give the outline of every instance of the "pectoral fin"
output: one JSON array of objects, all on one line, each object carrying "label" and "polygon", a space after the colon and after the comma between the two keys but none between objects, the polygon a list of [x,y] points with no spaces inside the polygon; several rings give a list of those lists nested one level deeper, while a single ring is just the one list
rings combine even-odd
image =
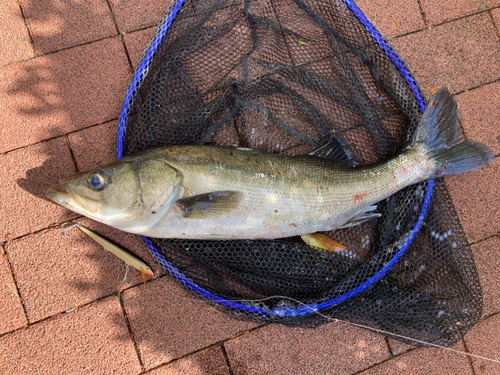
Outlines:
[{"label": "pectoral fin", "polygon": [[176,205],[183,211],[183,215],[185,218],[196,219],[214,219],[228,214],[239,207],[241,197],[241,193],[233,191],[217,191],[182,199],[176,201]]},{"label": "pectoral fin", "polygon": [[310,234],[300,235],[304,242],[310,246],[317,247],[325,250],[332,251],[342,251],[347,249],[345,246],[334,240],[324,235],[317,233]]}]

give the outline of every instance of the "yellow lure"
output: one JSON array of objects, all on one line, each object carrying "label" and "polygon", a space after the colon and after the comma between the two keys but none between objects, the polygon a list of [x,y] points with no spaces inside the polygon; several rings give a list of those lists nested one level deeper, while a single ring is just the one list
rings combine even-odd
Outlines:
[{"label": "yellow lure", "polygon": [[77,226],[80,230],[86,234],[101,245],[107,250],[119,258],[127,264],[133,267],[139,271],[144,275],[154,277],[154,273],[148,265],[128,251],[98,234],[83,226],[79,224]]}]

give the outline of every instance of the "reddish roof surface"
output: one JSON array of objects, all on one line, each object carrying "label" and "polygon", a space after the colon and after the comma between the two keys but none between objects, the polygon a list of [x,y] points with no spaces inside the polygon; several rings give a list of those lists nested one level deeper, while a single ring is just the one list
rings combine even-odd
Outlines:
[{"label": "reddish roof surface", "polygon": [[[237,321],[187,295],[168,276],[142,284],[138,273],[131,269],[128,284],[123,282],[124,264],[74,228],[66,239],[54,225],[78,216],[45,200],[44,192],[57,184],[58,178],[108,162],[115,157],[115,132],[120,106],[134,68],[169,0],[2,0],[0,4],[0,227],[0,374],[223,374],[227,375],[272,374],[500,374],[500,364],[440,349],[413,347],[337,321],[312,330]],[[500,155],[500,0],[357,0],[360,7],[389,40],[407,64],[427,97],[438,87],[447,86],[456,96],[461,108],[461,120],[466,136],[487,144]],[[472,246],[484,292],[485,316],[453,349],[500,360],[500,159],[479,171],[446,179],[467,238]],[[79,217],[80,222],[130,249],[159,270],[139,238]]]}]

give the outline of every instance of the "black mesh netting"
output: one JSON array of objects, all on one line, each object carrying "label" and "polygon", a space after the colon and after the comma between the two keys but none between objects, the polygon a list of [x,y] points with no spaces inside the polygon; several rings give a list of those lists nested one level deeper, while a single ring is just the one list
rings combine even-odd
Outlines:
[{"label": "black mesh netting", "polygon": [[[252,1],[209,0],[187,2],[177,16],[151,63],[129,109],[123,141],[124,156],[156,146],[184,144],[240,145],[282,154],[307,153],[336,137],[360,164],[370,164],[387,158],[404,149],[421,113],[418,102],[405,77],[344,0],[266,0]],[[349,252],[333,253],[313,249],[295,238],[270,241],[235,241],[151,240],[161,255],[189,279],[209,292],[226,300],[256,300],[278,295],[293,298],[274,297],[261,302],[243,303],[257,309],[223,308],[237,317],[315,326],[326,318],[307,312],[295,299],[315,307],[343,296],[352,296],[320,312],[331,317],[348,320],[424,341],[446,345],[454,344],[480,317],[482,306],[481,289],[472,255],[443,182],[436,181],[430,207],[418,234],[404,254],[379,281],[371,282],[411,237],[430,185],[426,183],[409,187],[378,205],[382,217],[351,228],[327,233],[349,248]]]}]

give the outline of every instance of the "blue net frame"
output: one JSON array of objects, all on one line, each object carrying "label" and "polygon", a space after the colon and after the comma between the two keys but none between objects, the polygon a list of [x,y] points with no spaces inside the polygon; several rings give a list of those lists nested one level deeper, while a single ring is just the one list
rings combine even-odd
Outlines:
[{"label": "blue net frame", "polygon": [[[310,315],[316,312],[339,304],[365,291],[386,275],[389,271],[407,251],[422,226],[429,208],[434,188],[434,180],[428,180],[426,188],[417,219],[413,227],[398,247],[397,251],[387,263],[374,275],[355,288],[332,299],[316,304],[307,304],[296,306],[277,306],[269,309],[249,302],[229,300],[216,295],[198,285],[188,278],[172,264],[166,260],[147,238],[143,236],[142,239],[155,259],[176,279],[187,288],[199,295],[217,304],[235,310],[253,314],[268,315],[285,318]],[[117,140],[117,159],[123,158],[123,146],[127,121],[133,101],[141,85],[148,73],[152,61],[158,48],[164,39],[176,17],[184,5],[185,0],[177,0],[158,26],[156,31],[139,63],[129,86],[122,106],[118,125]],[[405,79],[412,92],[421,111],[425,111],[425,102],[415,80],[403,62],[353,0],[342,0],[346,6],[359,21],[394,64]]]}]

